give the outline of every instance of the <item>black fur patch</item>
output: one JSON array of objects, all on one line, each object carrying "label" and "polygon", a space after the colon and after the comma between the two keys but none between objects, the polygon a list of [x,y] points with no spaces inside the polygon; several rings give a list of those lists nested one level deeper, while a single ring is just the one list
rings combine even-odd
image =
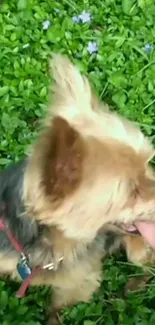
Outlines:
[{"label": "black fur patch", "polygon": [[111,231],[107,231],[105,234],[105,241],[104,248],[106,252],[111,253],[120,245],[120,240],[121,236]]},{"label": "black fur patch", "polygon": [[[23,246],[32,245],[37,237],[38,237],[39,231],[38,225],[34,219],[24,215],[25,210],[23,201],[22,199],[23,179],[26,163],[26,159],[22,161],[5,169],[4,171],[0,172],[0,218],[4,217],[9,226],[10,229],[14,235]],[[11,244],[7,237],[6,233],[0,230],[0,250],[5,250],[9,251],[14,249]]]},{"label": "black fur patch", "polygon": [[99,233],[96,238],[96,242],[98,247],[102,252],[103,250],[103,255],[110,254],[111,254],[119,249],[120,249],[122,236],[121,235],[109,230],[106,230]]}]

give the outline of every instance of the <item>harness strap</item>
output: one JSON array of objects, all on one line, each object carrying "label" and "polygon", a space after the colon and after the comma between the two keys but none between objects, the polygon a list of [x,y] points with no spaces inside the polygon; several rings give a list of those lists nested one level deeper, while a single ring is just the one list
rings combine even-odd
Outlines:
[{"label": "harness strap", "polygon": [[[42,270],[56,270],[57,266],[53,262],[48,264],[43,266],[43,265],[38,266],[34,269],[30,270],[30,274],[27,275],[26,278],[23,279],[22,276],[21,277],[23,280],[23,281],[16,295],[17,295],[18,298],[23,298],[21,297],[25,296],[26,291],[30,285],[34,277]],[[10,242],[14,248],[21,256],[21,261],[27,262],[28,260],[27,254],[25,254],[22,246],[14,236],[7,225],[3,217],[0,220],[0,230],[6,232],[7,235]],[[63,257],[61,257],[58,261],[59,264],[63,259]],[[29,266],[26,264],[22,264],[27,266],[24,267]],[[18,274],[22,275],[20,273]]]},{"label": "harness strap", "polygon": [[24,280],[16,294],[17,297],[20,298],[24,297],[27,290],[31,284],[32,281],[34,277],[38,274],[41,269],[42,271],[42,268],[43,267],[40,266],[36,267],[36,268],[32,270],[31,274],[27,277],[28,278]]},{"label": "harness strap", "polygon": [[8,237],[8,238],[10,241],[12,245],[15,249],[15,250],[21,254],[23,254],[25,256],[27,255],[24,253],[24,249],[23,248],[17,240],[13,235],[9,228],[5,222],[5,220],[4,219],[0,219],[0,230],[5,231]]}]

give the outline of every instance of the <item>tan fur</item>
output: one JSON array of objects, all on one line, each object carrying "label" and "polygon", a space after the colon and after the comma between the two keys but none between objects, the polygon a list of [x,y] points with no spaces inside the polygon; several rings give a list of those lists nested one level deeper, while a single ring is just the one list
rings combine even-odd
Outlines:
[{"label": "tan fur", "polygon": [[[155,266],[155,252],[148,244],[143,237],[138,235],[134,237],[132,236],[127,235],[123,237],[123,241],[122,242],[127,255],[128,260],[134,264],[143,268],[144,275],[134,277],[129,280],[126,285],[126,292],[144,288],[146,283],[147,282],[151,279],[153,274],[151,269],[149,268],[154,268]],[[147,171],[146,169],[146,174],[150,180],[155,181],[155,173],[153,169],[148,166]]]},{"label": "tan fur", "polygon": [[150,268],[151,266],[151,268],[155,266],[155,252],[147,243],[143,238],[142,236],[137,236],[133,237],[129,236],[124,236],[123,239],[123,245],[127,254],[128,261],[131,262],[136,265],[142,267],[143,271],[144,271],[144,275],[140,276],[136,276],[132,278],[127,282],[125,292],[126,290],[126,293],[144,288],[144,287],[148,281],[152,278],[153,274]]},{"label": "tan fur", "polygon": [[18,261],[19,258],[17,257],[12,257],[11,253],[10,256],[9,256],[4,253],[3,255],[1,252],[0,257],[0,272],[3,274],[8,274],[8,275],[12,274],[14,276],[12,277],[17,276],[17,272],[15,272]]},{"label": "tan fur", "polygon": [[25,204],[27,215],[32,216],[40,223],[48,226],[49,232],[44,244],[49,250],[50,244],[54,252],[54,259],[56,260],[63,255],[64,259],[57,271],[43,271],[33,281],[34,285],[44,284],[54,286],[54,309],[80,301],[88,301],[94,291],[98,288],[101,277],[101,259],[104,254],[100,247],[96,245],[95,240],[99,231],[103,230],[106,225],[115,224],[119,227],[123,223],[133,222],[139,219],[144,220],[155,219],[155,206],[154,202],[155,192],[155,185],[150,169],[148,165],[154,154],[153,147],[149,141],[133,123],[106,109],[92,93],[88,80],[80,74],[67,58],[56,54],[51,64],[55,83],[53,87],[53,104],[49,106],[48,114],[44,122],[44,127],[36,144],[32,149],[24,179],[23,199]]},{"label": "tan fur", "polygon": [[155,262],[155,253],[146,242],[143,238],[142,236],[137,236],[133,237],[129,236],[125,236],[123,239],[124,244],[127,254],[128,260],[132,262],[134,264],[141,266],[146,266],[153,265]]},{"label": "tan fur", "polygon": [[[55,226],[61,232],[61,242],[60,236],[52,237],[55,242],[55,247],[56,256],[61,255],[61,251],[69,265],[68,276],[71,287],[68,294],[64,293],[71,298],[75,288],[75,279],[71,281],[71,274],[75,275],[70,262],[73,255],[78,256],[77,252],[80,251],[81,256],[85,256],[85,245],[92,243],[99,230],[108,224],[118,224],[132,222],[139,218],[144,220],[154,218],[155,207],[154,203],[155,187],[148,164],[154,155],[154,151],[149,141],[134,124],[114,113],[110,112],[97,100],[92,92],[88,82],[70,62],[67,58],[57,55],[52,62],[52,69],[55,82],[53,89],[53,104],[49,108],[49,113],[45,121],[45,127],[30,157],[24,183],[24,199],[26,203],[28,214],[33,215],[39,222],[49,226]],[[85,282],[85,266],[80,262],[80,266],[76,261],[76,276],[81,284]],[[54,129],[54,141],[51,135]],[[85,300],[82,296],[78,300]],[[79,163],[76,164],[75,157]],[[45,178],[45,168],[47,173]],[[56,183],[56,187],[51,188]],[[82,272],[83,276],[78,276]],[[65,164],[65,168],[61,165]]]},{"label": "tan fur", "polygon": [[[152,218],[155,208],[154,204],[155,188],[154,184],[146,173],[147,171],[147,164],[154,154],[153,149],[148,139],[144,137],[141,131],[137,128],[132,123],[113,113],[101,110],[96,111],[91,106],[93,94],[91,92],[88,81],[83,78],[75,67],[65,58],[58,55],[53,62],[53,67],[55,82],[53,105],[49,110],[49,114],[45,123],[46,127],[31,155],[25,178],[24,191],[24,196],[27,206],[28,213],[35,215],[35,218],[46,225],[56,225],[63,231],[67,237],[74,238],[80,238],[86,242],[91,242],[96,235],[98,230],[105,224],[111,222],[131,222],[138,218],[145,219]],[[74,150],[74,156],[81,157],[81,179],[75,191],[71,185],[71,189],[70,195],[63,196],[63,203],[59,198],[53,202],[52,195],[46,195],[47,184],[43,178],[43,169],[48,156],[53,152],[52,145],[50,142],[49,134],[55,126],[56,121],[53,116],[63,118],[68,125],[77,136],[82,145],[82,149]],[[60,135],[57,135],[60,147],[59,149],[60,155],[57,160],[60,166],[60,160],[65,160],[64,153],[61,152],[65,144],[59,139]],[[65,147],[69,151],[67,145],[71,147],[68,142]],[[65,178],[66,187],[68,180]],[[64,124],[62,119],[61,126]],[[69,133],[65,138],[69,137]]]},{"label": "tan fur", "polygon": [[[100,285],[101,279],[101,260],[103,256],[103,252],[96,245],[89,250],[83,245],[73,240],[66,239],[61,232],[54,228],[51,228],[51,240],[54,248],[55,255],[53,260],[57,261],[60,256],[65,256],[62,265],[55,271],[42,270],[32,279],[31,285],[38,286],[52,286],[52,307],[48,308],[49,320],[49,324],[53,325],[59,323],[56,316],[56,312],[60,310],[63,307],[72,305],[78,302],[88,302],[91,298],[93,293],[97,290]],[[8,256],[6,259],[4,255],[0,257],[0,270],[2,274],[9,275],[14,279],[20,282],[20,278],[16,268],[18,261],[18,257],[13,258]],[[50,236],[48,236],[48,241],[44,240],[46,245],[48,250]]]}]

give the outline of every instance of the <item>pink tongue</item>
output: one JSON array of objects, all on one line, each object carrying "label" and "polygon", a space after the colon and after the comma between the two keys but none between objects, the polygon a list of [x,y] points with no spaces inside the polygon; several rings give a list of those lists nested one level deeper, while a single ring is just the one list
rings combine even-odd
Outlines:
[{"label": "pink tongue", "polygon": [[145,222],[137,221],[135,224],[136,227],[141,234],[147,241],[152,248],[155,249],[155,223],[147,222],[149,223]]}]

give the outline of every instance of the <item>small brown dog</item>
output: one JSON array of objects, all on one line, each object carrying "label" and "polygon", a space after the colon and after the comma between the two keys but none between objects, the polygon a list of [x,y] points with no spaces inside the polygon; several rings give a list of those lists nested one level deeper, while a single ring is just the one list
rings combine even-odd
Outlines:
[{"label": "small brown dog", "polygon": [[22,162],[4,171],[0,175],[1,225],[0,240],[0,273],[19,279],[19,275],[33,285],[47,285],[53,287],[53,306],[49,311],[49,324],[57,323],[54,313],[64,306],[68,306],[80,301],[88,301],[100,285],[101,277],[101,260],[107,249],[106,244],[110,234],[106,229],[112,229],[119,242],[114,239],[110,245],[111,249],[119,243],[120,234],[128,234],[133,226],[147,239],[151,246],[155,249],[155,241],[142,227],[155,229],[155,181],[151,173],[149,162],[155,153],[149,141],[133,123],[117,115],[106,110],[92,92],[88,80],[80,74],[67,58],[56,55],[52,61],[53,76],[55,81],[53,88],[53,105],[49,107],[47,117],[44,123],[44,127],[29,157]]}]

